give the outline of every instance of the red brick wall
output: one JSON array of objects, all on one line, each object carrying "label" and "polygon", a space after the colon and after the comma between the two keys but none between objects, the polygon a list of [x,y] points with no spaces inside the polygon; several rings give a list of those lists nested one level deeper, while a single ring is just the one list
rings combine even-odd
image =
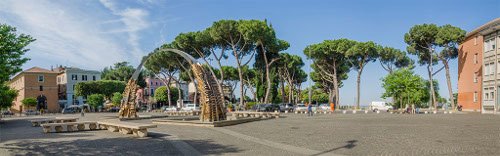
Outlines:
[{"label": "red brick wall", "polygon": [[[481,105],[482,89],[481,90],[482,83],[482,65],[483,41],[483,37],[479,35],[477,37],[473,35],[468,38],[459,46],[458,68],[458,96],[457,103],[463,106],[463,111],[481,111]],[[477,100],[478,101],[474,102],[474,92],[477,92]],[[474,82],[474,75],[477,71],[477,83]],[[477,53],[477,63],[475,63],[474,57]]]}]

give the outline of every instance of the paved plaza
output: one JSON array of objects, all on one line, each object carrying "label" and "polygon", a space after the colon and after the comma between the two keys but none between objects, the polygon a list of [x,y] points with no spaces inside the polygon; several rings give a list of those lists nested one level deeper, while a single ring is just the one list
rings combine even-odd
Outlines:
[{"label": "paved plaza", "polygon": [[[500,151],[500,115],[465,114],[407,115],[385,113],[381,114],[324,114],[308,117],[303,114],[286,114],[283,118],[266,120],[225,127],[213,128],[173,125],[160,125],[156,128],[150,129],[150,137],[139,138],[119,133],[114,133],[104,130],[67,133],[54,133],[44,134],[41,127],[32,127],[27,118],[4,118],[0,126],[0,155],[274,155],[420,155],[498,155]],[[89,113],[79,121],[92,121],[116,118],[116,113]],[[145,120],[135,120],[130,122],[151,123],[151,119]],[[76,115],[57,115],[59,116],[80,116]]]}]

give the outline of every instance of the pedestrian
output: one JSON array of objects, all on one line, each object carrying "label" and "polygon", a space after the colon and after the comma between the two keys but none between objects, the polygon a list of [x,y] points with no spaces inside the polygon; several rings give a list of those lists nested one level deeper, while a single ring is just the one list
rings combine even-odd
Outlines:
[{"label": "pedestrian", "polygon": [[309,104],[307,110],[308,108],[308,116],[313,116],[312,108],[312,104]]}]

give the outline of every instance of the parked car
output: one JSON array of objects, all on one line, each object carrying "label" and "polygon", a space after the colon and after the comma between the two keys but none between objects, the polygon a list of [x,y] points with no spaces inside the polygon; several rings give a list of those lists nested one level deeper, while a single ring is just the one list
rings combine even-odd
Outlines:
[{"label": "parked car", "polygon": [[294,108],[294,105],[290,103],[283,103],[279,105],[281,113],[282,112],[283,112],[287,111],[292,112]]},{"label": "parked car", "polygon": [[180,110],[185,111],[199,111],[200,109],[199,105],[191,104],[185,104],[183,108]]},{"label": "parked car", "polygon": [[38,115],[41,114],[37,111],[31,110],[27,110],[24,112],[22,112],[26,115]]},{"label": "parked car", "polygon": [[264,108],[266,104],[256,104],[252,106],[251,110],[259,112],[258,111],[262,108]]},{"label": "parked car", "polygon": [[373,101],[370,105],[370,109],[375,112],[376,111],[389,111],[393,109],[393,107],[387,103],[382,101]]},{"label": "parked car", "polygon": [[64,108],[61,112],[63,114],[76,113],[78,111],[77,107],[68,107]]},{"label": "parked car", "polygon": [[307,111],[307,106],[304,104],[300,103],[296,105],[294,109],[296,111]]},{"label": "parked car", "polygon": [[163,109],[162,110],[166,112],[169,111],[177,111],[177,107],[173,106],[169,106],[171,107],[163,107]]},{"label": "parked car", "polygon": [[[295,111],[306,111],[308,110],[308,106],[307,106],[304,104],[297,104],[295,108]],[[317,110],[317,106],[314,104],[312,104],[312,111],[316,111]]]},{"label": "parked car", "polygon": [[118,107],[113,107],[109,109],[108,108],[108,112],[119,112],[120,108]]},{"label": "parked car", "polygon": [[280,108],[278,104],[261,104],[259,108],[256,110],[259,112],[269,112],[280,111]]},{"label": "parked car", "polygon": [[330,106],[327,104],[320,104],[318,108],[316,109],[324,111],[329,111],[330,110]]},{"label": "parked car", "polygon": [[1,113],[3,114],[1,115],[14,115],[14,113],[10,111],[6,111]]}]

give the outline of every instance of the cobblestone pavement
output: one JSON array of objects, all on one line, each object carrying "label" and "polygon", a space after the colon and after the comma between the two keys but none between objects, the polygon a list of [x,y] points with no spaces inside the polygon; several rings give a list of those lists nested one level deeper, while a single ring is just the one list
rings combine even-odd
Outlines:
[{"label": "cobblestone pavement", "polygon": [[[40,127],[32,127],[25,117],[4,118],[0,126],[0,155],[275,155],[421,155],[500,155],[500,115],[462,114],[436,114],[406,115],[382,113],[380,114],[319,114],[309,118],[303,114],[285,114],[284,118],[260,121],[225,127],[215,128],[169,125],[160,125],[156,128],[150,129],[150,137],[141,138],[104,131],[89,131],[69,133],[57,133],[45,134]],[[91,121],[117,118],[115,113],[88,113],[80,121]],[[151,120],[134,120],[129,122],[151,123]],[[57,115],[59,116],[80,116],[76,115]]]}]

